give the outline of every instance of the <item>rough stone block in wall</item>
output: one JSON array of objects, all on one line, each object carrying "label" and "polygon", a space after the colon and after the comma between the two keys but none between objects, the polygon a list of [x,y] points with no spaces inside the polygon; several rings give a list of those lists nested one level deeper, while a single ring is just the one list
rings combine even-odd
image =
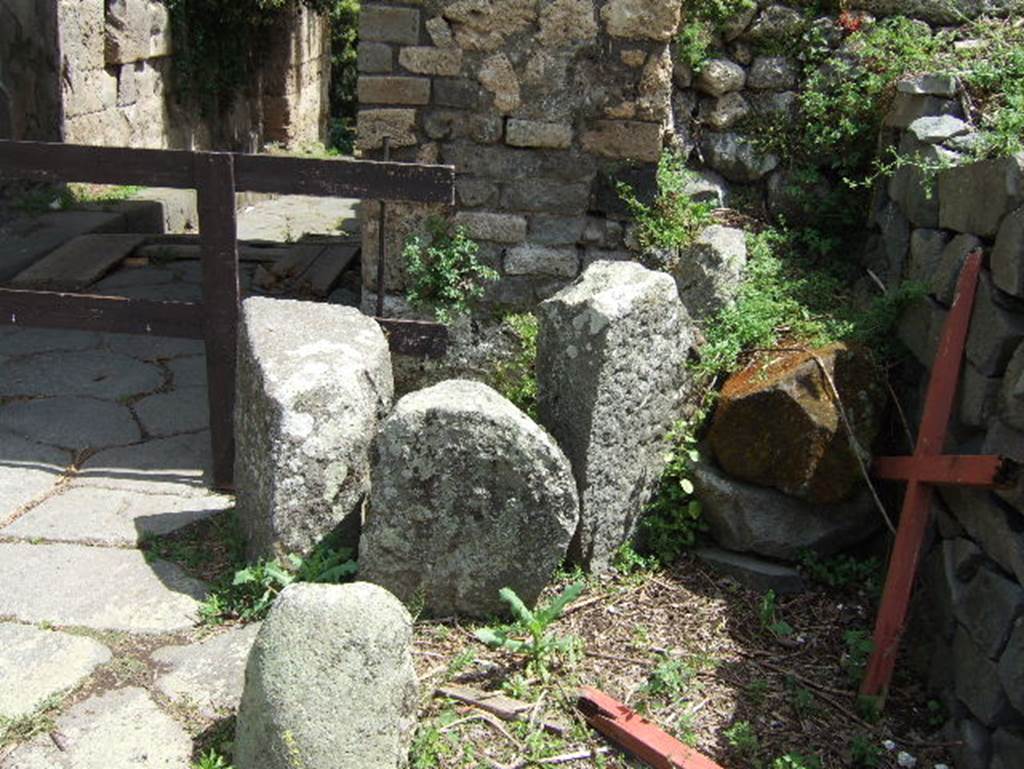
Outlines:
[{"label": "rough stone block in wall", "polygon": [[601,9],[600,16],[605,25],[609,35],[619,38],[668,42],[676,32],[680,18],[681,5],[671,0],[612,0]]},{"label": "rough stone block in wall", "polygon": [[579,255],[575,247],[553,247],[528,244],[509,249],[506,253],[503,267],[506,275],[542,275],[554,277],[574,278],[579,273]]},{"label": "rough stone block in wall", "polygon": [[105,59],[107,64],[126,64],[146,59],[168,56],[173,52],[168,11],[166,5],[158,0],[108,0],[106,4],[105,33]]},{"label": "rough stone block in wall", "polygon": [[999,658],[1010,636],[1015,619],[1024,614],[1024,588],[1013,579],[1009,579],[988,568],[981,568],[968,583],[953,610],[958,620],[986,658],[994,660]]},{"label": "rough stone block in wall", "polygon": [[413,73],[437,76],[457,76],[461,69],[463,57],[461,49],[456,48],[410,47],[399,50],[399,62],[402,67]]},{"label": "rough stone block in wall", "polygon": [[509,119],[506,128],[506,142],[511,146],[557,149],[565,149],[571,146],[573,135],[572,125],[567,124],[515,119]]},{"label": "rough stone block in wall", "polygon": [[[163,63],[155,61],[139,61],[121,66],[118,80],[117,107],[125,107],[139,103],[145,104],[147,108],[152,108],[159,114],[164,105],[166,79],[169,68]],[[153,120],[150,116],[150,122],[161,122]]]},{"label": "rough stone block in wall", "polygon": [[1003,378],[983,376],[969,361],[964,364],[958,391],[957,417],[962,424],[980,428],[985,426],[990,418],[995,414],[1000,390],[1003,382]]},{"label": "rough stone block in wall", "polygon": [[775,169],[780,162],[777,156],[761,152],[754,143],[747,138],[734,133],[721,133],[707,132],[701,144],[701,150],[708,165],[731,182],[751,182],[759,180]]},{"label": "rough stone block in wall", "polygon": [[591,189],[585,184],[561,184],[549,182],[542,179],[512,181],[505,185],[501,197],[501,204],[510,210],[531,211],[551,213],[581,214],[586,211]]},{"label": "rough stone block in wall", "polygon": [[357,124],[357,147],[362,150],[381,149],[385,136],[389,139],[391,147],[415,146],[417,142],[416,127],[416,110],[399,108],[360,109]]},{"label": "rough stone block in wall", "polygon": [[581,498],[581,520],[569,555],[598,572],[609,568],[614,553],[632,534],[640,511],[657,486],[664,460],[664,435],[689,384],[685,363],[693,339],[692,322],[679,300],[673,279],[662,273],[650,271],[633,262],[594,262],[577,281],[540,305],[537,368],[541,422],[551,431],[572,463]]},{"label": "rough stone block in wall", "polygon": [[1024,583],[1024,521],[1020,521],[1020,514],[996,495],[988,491],[956,486],[943,486],[940,490],[941,496],[958,522],[962,525],[968,535],[981,545],[987,555],[1009,574],[1013,574],[1018,581]]},{"label": "rough stone block in wall", "polygon": [[389,345],[377,322],[350,307],[252,297],[243,303],[240,331],[235,425],[237,448],[235,475],[238,489],[237,512],[245,533],[248,557],[257,558],[289,552],[306,553],[331,534],[350,547],[358,542],[363,501],[369,490],[370,445],[379,421],[391,407],[393,385]]},{"label": "rough stone block in wall", "polygon": [[471,110],[476,109],[480,103],[481,89],[475,82],[462,78],[436,78],[433,83],[434,102],[440,106],[445,106]]},{"label": "rough stone block in wall", "polygon": [[430,102],[430,79],[420,77],[382,76],[361,76],[358,81],[358,98],[360,103],[365,104],[424,105]]},{"label": "rough stone block in wall", "polygon": [[910,239],[909,262],[907,273],[908,279],[921,282],[926,285],[932,277],[941,261],[943,252],[950,239],[950,234],[942,230],[923,228],[919,228],[912,231]]},{"label": "rough stone block in wall", "polygon": [[972,251],[983,246],[982,241],[974,235],[968,234],[961,234],[955,236],[945,247],[940,258],[926,282],[930,291],[938,301],[947,306],[952,304],[958,280],[967,256]]},{"label": "rough stone block in wall", "polygon": [[962,116],[962,111],[958,102],[933,96],[912,94],[897,92],[889,111],[884,120],[885,127],[905,129],[910,126],[916,119],[923,117],[932,117],[944,115]]},{"label": "rough stone block in wall", "polygon": [[985,376],[1001,376],[1018,345],[1024,338],[1024,305],[1017,307],[1007,307],[1005,297],[993,285],[990,273],[983,271],[979,280],[966,348],[966,356]]},{"label": "rough stone block in wall", "polygon": [[994,282],[999,289],[1015,296],[1024,298],[1024,206],[1007,215],[1000,225],[991,257],[991,264]]},{"label": "rough stone block in wall", "polygon": [[105,32],[104,3],[96,2],[81,2],[81,0],[59,0],[58,8],[60,47],[62,59],[66,60],[70,66],[69,71],[64,74],[71,77],[73,84],[79,72],[101,69],[105,66]]},{"label": "rough stone block in wall", "polygon": [[[1020,713],[1024,713],[1024,617],[1017,620],[1010,638],[999,662],[999,679],[1008,695],[1012,704]],[[1007,769],[1015,764],[1007,764]]]},{"label": "rough stone block in wall", "polygon": [[473,239],[504,243],[520,243],[526,238],[527,224],[526,218],[521,215],[486,212],[475,212],[460,211],[454,218],[454,224],[464,226],[469,234]]},{"label": "rough stone block in wall", "polygon": [[71,79],[64,81],[64,119],[90,115],[109,110],[116,110],[118,98],[118,77],[103,68],[91,70],[72,70]]},{"label": "rough stone block in wall", "polygon": [[955,667],[956,694],[979,722],[987,726],[994,726],[1004,723],[1012,717],[1010,702],[998,681],[998,669],[996,664],[984,654],[961,626],[956,631],[952,663]]},{"label": "rough stone block in wall", "polygon": [[940,204],[940,227],[987,238],[995,237],[1004,216],[1019,207],[1024,201],[1024,156],[1014,158],[1004,158],[985,160],[941,171],[938,176],[938,192]]},{"label": "rough stone block in wall", "polygon": [[394,55],[392,46],[384,43],[361,41],[358,46],[357,55],[357,65],[360,73],[383,73],[392,72],[394,65]]},{"label": "rough stone block in wall", "polygon": [[[412,235],[425,235],[425,224],[430,217],[444,213],[444,206],[436,204],[424,204],[404,202],[388,202],[386,206],[385,225],[385,293],[396,292],[404,294],[406,289],[404,263],[402,252],[405,244]],[[361,263],[363,287],[374,292],[377,287],[377,268],[379,249],[379,202],[363,201],[360,210],[362,249]]]},{"label": "rough stone block in wall", "polygon": [[1015,429],[1024,430],[1024,340],[1018,346],[1007,367],[1002,388],[999,395],[998,412],[1000,419]]},{"label": "rough stone block in wall", "polygon": [[420,13],[419,9],[393,6],[368,5],[361,7],[359,35],[361,41],[384,42],[405,45],[415,45],[419,43],[420,23]]},{"label": "rough stone block in wall", "polygon": [[656,162],[660,155],[662,147],[663,126],[659,123],[622,120],[599,120],[582,135],[582,142],[585,150],[609,158]]}]

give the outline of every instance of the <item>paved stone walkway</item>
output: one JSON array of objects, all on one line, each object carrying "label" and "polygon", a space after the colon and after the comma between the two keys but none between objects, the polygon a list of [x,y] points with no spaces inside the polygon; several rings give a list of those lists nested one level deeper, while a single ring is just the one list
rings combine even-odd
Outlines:
[{"label": "paved stone walkway", "polygon": [[[195,737],[235,711],[241,692],[245,661],[258,626],[212,630],[198,626],[197,610],[207,587],[170,562],[148,558],[139,543],[231,508],[234,499],[208,490],[209,451],[203,346],[197,341],[78,332],[0,327],[0,738],[6,724],[49,716],[53,725],[25,743],[0,745],[0,769],[120,769],[130,767],[188,767],[194,759]],[[100,283],[98,290],[149,298],[198,300],[198,262],[120,269]],[[275,213],[272,200],[240,215],[243,236],[283,240],[316,229],[313,220],[333,226],[347,211],[322,204],[303,220],[300,200]]]}]

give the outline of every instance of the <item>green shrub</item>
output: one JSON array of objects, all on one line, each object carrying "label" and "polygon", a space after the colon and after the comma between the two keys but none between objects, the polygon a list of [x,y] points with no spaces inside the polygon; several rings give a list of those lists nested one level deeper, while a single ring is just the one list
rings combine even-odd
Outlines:
[{"label": "green shrub", "polygon": [[642,249],[676,249],[690,244],[699,232],[710,222],[714,203],[694,201],[686,191],[687,185],[696,178],[685,166],[684,159],[677,151],[666,149],[660,156],[656,172],[657,192],[650,206],[639,199],[634,189],[628,183],[620,182],[616,189],[635,221],[637,232],[637,240]]},{"label": "green shrub", "polygon": [[538,319],[531,313],[505,315],[501,324],[516,338],[516,349],[510,357],[499,362],[492,373],[490,379],[493,387],[534,420],[538,419],[537,406],[537,383],[535,367],[537,354]]},{"label": "green shrub", "polygon": [[681,421],[676,423],[666,437],[667,444],[666,463],[656,495],[645,509],[644,516],[639,522],[637,539],[643,551],[652,555],[662,564],[667,566],[674,562],[684,550],[694,545],[700,532],[705,531],[707,527],[702,518],[700,502],[694,497],[694,486],[691,478],[693,465],[699,460],[696,437],[691,422]]},{"label": "green shrub", "polygon": [[479,261],[479,245],[470,238],[463,227],[454,225],[440,217],[431,217],[427,222],[429,240],[415,234],[404,245],[403,254],[406,264],[407,298],[414,307],[431,310],[440,323],[451,323],[455,318],[469,313],[474,302],[484,295],[484,282],[496,280],[499,274]]},{"label": "green shrub", "polygon": [[684,22],[681,26],[675,42],[675,59],[686,63],[695,73],[700,72],[712,51],[716,37],[730,20],[754,6],[754,0],[690,0],[683,5]]}]

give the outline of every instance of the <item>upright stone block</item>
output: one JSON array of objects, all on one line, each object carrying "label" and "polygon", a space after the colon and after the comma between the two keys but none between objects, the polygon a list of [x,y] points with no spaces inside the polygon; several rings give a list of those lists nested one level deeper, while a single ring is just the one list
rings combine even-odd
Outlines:
[{"label": "upright stone block", "polygon": [[508,611],[498,594],[502,587],[511,587],[527,605],[532,605],[565,555],[579,517],[578,497],[568,460],[549,435],[506,399],[480,382],[449,380],[403,397],[381,427],[375,443],[371,497],[360,547],[360,577],[389,589],[405,602],[421,602],[428,615],[488,617]]},{"label": "upright stone block", "polygon": [[663,436],[678,414],[677,407],[690,382],[684,365],[693,340],[692,324],[671,277],[630,262],[597,261],[590,266],[578,280],[539,306],[538,371],[540,421],[549,429],[572,462],[581,498],[581,521],[569,555],[597,572],[608,568],[617,549],[632,535],[639,513],[656,488],[664,462]]},{"label": "upright stone block", "polygon": [[1024,177],[1021,157],[985,160],[944,170],[938,175],[938,185],[940,206],[939,227],[990,238],[996,235],[1003,217],[1024,202]]},{"label": "upright stone block", "polygon": [[307,552],[328,535],[335,534],[349,546],[358,540],[362,502],[369,489],[369,447],[379,421],[391,406],[393,388],[389,343],[376,322],[349,307],[253,297],[244,303],[240,331],[235,427],[237,443],[235,478],[238,491],[237,510],[246,534],[248,555],[255,557],[285,551]]},{"label": "upright stone block", "polygon": [[293,584],[283,591],[260,629],[248,662],[234,745],[234,762],[238,769],[294,769],[298,766],[322,769],[395,769],[406,766],[418,705],[416,676],[412,660],[412,620],[407,610],[387,591],[364,582],[347,585]]}]

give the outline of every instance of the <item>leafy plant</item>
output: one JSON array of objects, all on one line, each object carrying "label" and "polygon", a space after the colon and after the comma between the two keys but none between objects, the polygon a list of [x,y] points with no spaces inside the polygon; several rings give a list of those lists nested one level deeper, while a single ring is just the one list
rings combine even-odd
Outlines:
[{"label": "leafy plant", "polygon": [[795,632],[792,626],[781,618],[777,603],[777,598],[774,590],[768,590],[763,596],[759,605],[759,616],[762,628],[777,638],[787,638]]},{"label": "leafy plant", "polygon": [[644,550],[652,554],[664,565],[672,564],[684,550],[694,545],[700,532],[705,531],[707,527],[702,518],[700,502],[694,497],[694,487],[691,478],[693,466],[700,459],[692,423],[687,421],[680,421],[675,424],[666,437],[669,448],[666,454],[666,462],[656,496],[648,505],[638,527],[638,538]]},{"label": "leafy plant", "polygon": [[873,641],[868,631],[856,629],[845,631],[843,638],[846,650],[840,661],[840,666],[845,672],[850,683],[855,686],[861,681],[870,656],[874,648]]},{"label": "leafy plant", "polygon": [[659,567],[660,563],[655,556],[646,556],[637,552],[632,543],[626,541],[616,552],[613,558],[613,567],[623,578],[654,571]]},{"label": "leafy plant", "polygon": [[52,717],[61,700],[60,696],[54,695],[44,701],[33,712],[23,716],[17,717],[0,716],[0,750],[16,743],[27,741],[36,735],[51,731],[55,728],[54,722]]},{"label": "leafy plant", "polygon": [[752,764],[761,765],[758,756],[760,749],[760,744],[758,736],[749,721],[737,721],[723,732],[729,745],[743,758]]},{"label": "leafy plant", "polygon": [[675,150],[665,149],[659,159],[656,175],[657,192],[650,205],[642,201],[628,182],[617,183],[617,191],[635,221],[638,245],[645,250],[674,250],[690,244],[703,227],[710,223],[714,203],[695,201],[686,191],[688,186],[695,178],[693,172],[686,168],[684,156]]},{"label": "leafy plant", "polygon": [[409,238],[403,250],[408,282],[407,298],[413,306],[432,310],[439,323],[449,323],[457,317],[468,313],[473,303],[484,295],[484,282],[496,280],[499,276],[497,272],[479,261],[479,245],[467,235],[465,228],[453,225],[442,217],[431,217],[426,224],[430,236],[428,241],[417,234]]},{"label": "leafy plant", "polygon": [[227,759],[220,753],[214,749],[210,749],[207,753],[202,754],[199,761],[193,764],[193,769],[233,769],[233,767]]},{"label": "leafy plant", "polygon": [[499,362],[495,367],[491,376],[491,383],[493,387],[534,420],[538,419],[537,406],[537,382],[535,368],[537,353],[538,320],[532,313],[505,315],[501,324],[516,338],[516,349],[512,356]]},{"label": "leafy plant", "polygon": [[236,619],[246,623],[264,618],[277,597],[288,585],[298,582],[340,583],[351,579],[357,572],[357,564],[350,549],[322,547],[306,558],[291,554],[285,558],[259,562],[236,571],[230,579],[222,579],[214,588],[200,606],[200,616],[207,624],[219,624],[228,619]]},{"label": "leafy plant", "polygon": [[850,745],[850,757],[853,766],[859,769],[876,769],[883,765],[884,755],[882,749],[871,735],[857,734],[852,737]]},{"label": "leafy plant", "polygon": [[846,555],[839,555],[826,558],[822,558],[812,550],[805,550],[800,555],[800,565],[810,577],[816,581],[835,589],[863,589],[873,594],[879,590],[882,565],[878,559],[870,558],[862,560]]},{"label": "leafy plant", "polygon": [[775,759],[772,763],[772,769],[822,769],[822,764],[820,759],[814,756],[805,756],[796,752],[791,752]]},{"label": "leafy plant", "polygon": [[[524,655],[529,658],[529,666],[544,680],[548,675],[547,662],[555,654],[574,655],[579,641],[572,637],[555,637],[547,632],[548,628],[561,616],[567,606],[581,594],[584,588],[584,583],[575,583],[568,586],[548,604],[531,611],[510,587],[499,590],[499,596],[509,607],[516,620],[515,624],[478,629],[475,634],[478,639],[489,646]],[[514,637],[525,633],[526,639]]]},{"label": "leafy plant", "polygon": [[714,46],[715,36],[720,33],[728,22],[736,16],[753,7],[753,0],[692,0],[684,5],[685,22],[681,27],[675,42],[675,59],[685,63],[695,72],[700,72]]}]

